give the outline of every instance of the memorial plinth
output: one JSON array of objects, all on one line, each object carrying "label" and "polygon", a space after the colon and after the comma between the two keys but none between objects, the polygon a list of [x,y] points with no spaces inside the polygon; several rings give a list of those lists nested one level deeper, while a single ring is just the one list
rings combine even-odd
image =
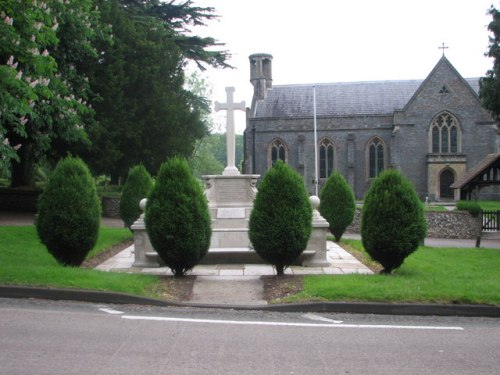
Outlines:
[{"label": "memorial plinth", "polygon": [[210,251],[203,263],[221,262],[228,263],[236,261],[241,262],[262,262],[259,256],[250,249],[251,245],[248,235],[248,226],[250,214],[253,206],[253,201],[257,192],[256,185],[260,175],[234,175],[230,176],[220,175],[208,175],[202,177],[205,185],[205,194],[208,200],[208,206],[212,221],[212,233]]}]

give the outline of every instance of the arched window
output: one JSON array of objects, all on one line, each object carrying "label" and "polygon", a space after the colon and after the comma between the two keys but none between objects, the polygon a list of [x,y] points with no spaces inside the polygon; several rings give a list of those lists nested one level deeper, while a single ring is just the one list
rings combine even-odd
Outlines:
[{"label": "arched window", "polygon": [[330,139],[326,138],[320,141],[319,148],[319,178],[328,178],[330,175],[334,167],[334,144]]},{"label": "arched window", "polygon": [[455,153],[460,152],[460,144],[459,140],[460,134],[460,128],[457,119],[449,113],[445,112],[436,117],[432,123],[430,132],[431,136],[431,153]]},{"label": "arched window", "polygon": [[374,137],[368,144],[367,150],[368,158],[368,178],[375,178],[384,170],[385,166],[385,145],[383,141],[378,137]]},{"label": "arched window", "polygon": [[288,156],[286,144],[281,140],[280,139],[276,139],[270,144],[268,152],[268,164],[270,169],[274,164],[275,164],[277,160],[283,160],[286,164],[288,160]]}]

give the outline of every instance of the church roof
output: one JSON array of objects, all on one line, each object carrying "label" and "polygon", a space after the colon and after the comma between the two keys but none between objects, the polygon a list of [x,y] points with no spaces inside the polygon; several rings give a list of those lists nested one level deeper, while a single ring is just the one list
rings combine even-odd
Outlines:
[{"label": "church roof", "polygon": [[[391,115],[397,110],[401,110],[425,80],[400,80],[394,81],[347,82],[320,84],[290,85],[277,85],[268,90],[266,98],[257,102],[255,110],[255,118],[313,117],[313,87],[316,86],[316,112],[318,117],[325,116],[382,115]],[[479,78],[465,79],[475,92],[479,92]]]}]

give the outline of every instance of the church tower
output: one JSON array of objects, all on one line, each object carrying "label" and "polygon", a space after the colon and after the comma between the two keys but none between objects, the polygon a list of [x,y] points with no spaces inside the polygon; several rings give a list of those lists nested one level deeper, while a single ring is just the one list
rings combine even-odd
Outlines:
[{"label": "church tower", "polygon": [[252,100],[252,112],[255,107],[255,101],[260,100],[265,99],[268,89],[272,88],[272,62],[273,56],[269,54],[261,53],[249,55],[250,65],[250,81],[254,88],[254,94]]}]

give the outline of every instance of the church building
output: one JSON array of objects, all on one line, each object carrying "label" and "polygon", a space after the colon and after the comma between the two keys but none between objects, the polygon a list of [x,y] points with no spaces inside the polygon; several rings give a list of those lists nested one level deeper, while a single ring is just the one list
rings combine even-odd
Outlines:
[{"label": "church building", "polygon": [[[310,194],[315,194],[316,161],[319,190],[333,170],[340,172],[353,189],[357,199],[362,199],[374,178],[382,171],[389,168],[398,169],[411,181],[422,200],[460,200],[460,192],[450,187],[489,154],[497,152],[500,138],[497,125],[487,110],[483,108],[479,99],[479,79],[462,77],[444,55],[425,80],[411,80],[334,83],[272,86],[272,54],[252,54],[250,58],[250,81],[254,88],[252,103],[247,112],[247,120],[244,135],[244,158],[243,173],[263,175],[280,158],[303,176]],[[314,121],[317,131],[315,147]]]}]

